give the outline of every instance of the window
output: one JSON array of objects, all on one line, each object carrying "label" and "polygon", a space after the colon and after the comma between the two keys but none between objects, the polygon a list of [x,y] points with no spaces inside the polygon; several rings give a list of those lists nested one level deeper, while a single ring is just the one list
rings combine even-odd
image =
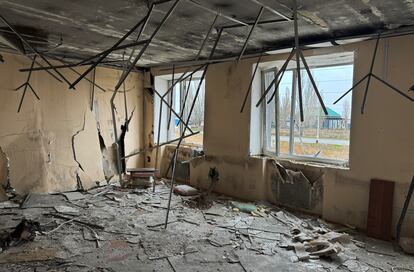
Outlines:
[{"label": "window", "polygon": [[[264,101],[263,151],[267,154],[275,155],[280,157],[303,158],[310,160],[328,162],[345,162],[349,160],[349,154],[351,119],[351,93],[335,105],[333,103],[341,94],[353,85],[353,64],[348,62],[334,65],[311,65],[311,61],[309,61],[311,73],[321,94],[328,112],[328,116],[324,113],[306,71],[301,69],[302,87],[302,96],[304,116],[304,122],[300,122],[299,98],[297,84],[297,70],[293,67],[285,72],[273,100],[268,104]],[[277,68],[262,70],[262,94],[277,74]],[[266,97],[266,101],[270,98],[274,90],[274,86]]]},{"label": "window", "polygon": [[[164,99],[171,105],[173,110],[180,116],[183,121],[187,121],[188,115],[196,93],[198,86],[200,82],[200,78],[194,78],[191,80],[186,80],[176,84],[173,89]],[[199,132],[198,134],[188,137],[183,140],[183,143],[203,146],[204,113],[204,102],[205,90],[204,81],[203,81],[188,125],[193,132]],[[162,110],[162,117],[161,138],[160,142],[176,139],[180,137],[185,127],[183,123],[177,115],[167,107],[167,106],[164,102]],[[156,78],[156,89],[163,95],[172,85],[171,75]],[[157,131],[160,98],[156,96],[155,100],[154,115],[154,127]],[[192,134],[187,127],[185,134],[186,135]],[[180,75],[176,75],[176,79],[180,77]],[[158,134],[155,131],[155,136]],[[162,91],[158,89],[164,89]]]}]

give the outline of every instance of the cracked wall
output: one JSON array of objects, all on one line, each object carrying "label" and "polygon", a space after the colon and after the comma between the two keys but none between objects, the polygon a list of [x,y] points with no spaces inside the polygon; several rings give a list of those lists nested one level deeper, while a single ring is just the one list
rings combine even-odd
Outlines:
[{"label": "cracked wall", "polygon": [[[11,54],[3,54],[5,62],[0,65],[0,71],[2,82],[0,89],[0,145],[10,160],[10,184],[20,193],[35,192],[54,192],[78,189],[78,175],[84,188],[89,188],[99,182],[106,182],[104,171],[105,166],[103,162],[102,141],[108,150],[113,149],[115,140],[110,107],[110,99],[113,93],[113,89],[122,71],[100,67],[96,71],[96,83],[106,90],[105,92],[95,88],[94,107],[91,112],[91,84],[83,79],[76,87],[76,90],[68,90],[67,85],[60,83],[44,72],[33,72],[30,83],[40,96],[39,102],[31,93],[27,93],[20,113],[16,113],[22,92],[12,90],[25,81],[27,75],[17,70],[31,65],[26,58]],[[143,100],[142,77],[141,73],[131,73],[125,83],[128,110],[136,109],[125,138],[126,152],[143,147],[142,127],[143,117],[142,108]],[[118,131],[120,135],[120,125],[125,121],[124,100],[122,87],[115,100]],[[143,157],[136,156],[131,158],[127,162],[127,167],[143,167]],[[63,74],[72,82],[77,78],[76,74],[69,70],[63,69]],[[81,166],[83,170],[79,169],[78,161]],[[73,159],[75,154],[78,162]],[[99,132],[103,140],[98,137]],[[88,75],[89,80],[93,75]]]}]

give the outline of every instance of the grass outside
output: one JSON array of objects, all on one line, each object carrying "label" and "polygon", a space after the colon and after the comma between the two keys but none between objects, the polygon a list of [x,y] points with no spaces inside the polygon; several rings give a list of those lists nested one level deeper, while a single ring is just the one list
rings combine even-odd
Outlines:
[{"label": "grass outside", "polygon": [[[337,160],[341,160],[345,161],[349,159],[349,146],[343,145],[326,144],[308,143],[299,144],[301,143],[295,143],[294,148],[294,153],[299,156],[301,155],[310,156],[314,156],[320,151],[317,158],[325,158]],[[285,155],[289,153],[289,143],[283,140],[280,144],[280,153]]]},{"label": "grass outside", "polygon": [[[349,140],[350,136],[350,130],[344,129],[320,129],[319,132],[319,138],[335,139],[342,140]],[[307,128],[303,130],[302,138],[303,137],[308,138],[312,138],[316,137],[317,133],[317,129],[315,128]],[[280,131],[280,135],[283,136],[288,136],[290,135],[290,131],[286,128],[287,129],[281,129]],[[272,129],[272,135],[275,135],[276,132],[275,129]]]}]

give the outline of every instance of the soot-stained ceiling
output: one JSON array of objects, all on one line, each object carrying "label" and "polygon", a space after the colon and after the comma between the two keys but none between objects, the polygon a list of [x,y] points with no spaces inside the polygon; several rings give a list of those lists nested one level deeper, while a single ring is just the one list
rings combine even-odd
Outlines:
[{"label": "soot-stained ceiling", "polygon": [[[146,15],[150,2],[142,0],[90,0],[86,1],[76,0],[0,0],[0,14],[4,17],[39,50],[59,58],[72,59],[83,59],[109,48],[133,26]],[[249,31],[250,27],[242,24],[252,24],[261,7],[256,0],[180,0],[178,5],[156,36],[138,63],[138,66],[150,66],[194,59],[215,16],[214,11],[224,15],[219,17],[215,27],[234,26],[225,28],[217,48],[215,57],[219,58],[238,55]],[[304,43],[327,41],[345,37],[374,33],[380,30],[394,29],[414,25],[414,0],[314,0],[310,1],[298,0],[300,41]],[[294,38],[291,6],[292,0],[259,0],[265,7],[259,25],[255,28],[247,47],[246,54],[292,46]],[[156,6],[141,39],[147,39],[153,32],[173,3],[167,1]],[[217,33],[213,31],[201,56],[207,58]],[[122,50],[111,54],[107,59],[122,60]],[[5,36],[10,35],[9,29],[2,25],[0,30]],[[123,43],[133,42],[133,35]],[[279,12],[288,18],[287,20],[273,11]],[[7,43],[2,39],[1,42],[5,47]]]}]

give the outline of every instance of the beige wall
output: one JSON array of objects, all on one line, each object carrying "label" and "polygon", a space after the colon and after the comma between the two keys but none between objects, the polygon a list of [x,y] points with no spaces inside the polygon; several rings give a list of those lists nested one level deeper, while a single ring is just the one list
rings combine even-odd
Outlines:
[{"label": "beige wall", "polygon": [[[26,81],[27,74],[18,72],[18,69],[30,66],[30,62],[24,57],[10,54],[2,53],[6,62],[0,64],[1,85],[0,90],[0,146],[10,160],[10,176],[11,184],[18,192],[23,193],[34,191],[45,192],[53,192],[77,189],[77,174],[85,189],[95,186],[97,181],[105,181],[104,169],[98,135],[98,125],[108,153],[113,159],[113,149],[114,137],[110,107],[110,99],[113,93],[113,89],[122,71],[104,68],[98,68],[96,72],[96,83],[108,91],[104,92],[95,88],[94,110],[91,112],[91,84],[83,79],[76,87],[76,90],[68,90],[67,85],[58,82],[45,72],[33,72],[30,83],[41,98],[39,102],[28,89],[20,114],[16,112],[23,90],[17,91],[12,90]],[[143,147],[143,98],[142,77],[141,73],[131,73],[126,82],[127,101],[129,114],[135,107],[135,112],[130,124],[130,129],[125,139],[127,153]],[[116,117],[118,128],[124,122],[125,116],[124,112],[123,93],[119,93],[115,101],[117,109]],[[129,167],[143,166],[143,157],[133,157],[128,162]],[[72,83],[77,77],[76,73],[64,68],[63,73]],[[77,160],[84,170],[80,169],[74,157],[74,152]],[[91,74],[87,76],[91,80]]]},{"label": "beige wall", "polygon": [[[326,166],[314,166],[307,164],[282,162],[291,167],[298,168],[316,178],[314,186],[323,186],[322,193],[310,196],[319,198],[315,204],[310,206],[307,210],[320,215],[327,220],[352,225],[364,230],[366,224],[370,179],[375,178],[390,180],[396,183],[394,198],[394,224],[400,214],[407,190],[414,172],[414,120],[414,103],[407,101],[377,81],[372,80],[364,115],[359,112],[365,88],[364,84],[354,90],[352,105],[352,122],[350,156],[350,169],[342,169]],[[250,127],[251,103],[250,98],[244,112],[240,113],[240,107],[249,83],[255,58],[237,63],[226,63],[211,65],[208,71],[206,80],[204,148],[206,156],[193,159],[190,171],[192,184],[205,187],[209,185],[207,176],[209,167],[217,167],[220,174],[220,180],[217,191],[245,199],[254,200],[259,199],[280,202],[272,190],[272,173],[276,170],[268,158],[256,157],[249,157]],[[409,95],[408,89],[414,82],[412,65],[414,58],[412,51],[414,40],[412,36],[381,39],[374,72]],[[368,72],[375,41],[366,41],[337,47],[306,51],[306,56],[341,51],[355,51],[354,74],[355,83]],[[402,234],[414,235],[414,203],[410,204]],[[275,60],[287,58],[285,54],[279,55],[267,56],[264,61]],[[313,189],[302,187],[311,194]],[[388,52],[385,52],[385,43],[388,43]],[[322,173],[322,178],[317,179],[318,173]]]}]

